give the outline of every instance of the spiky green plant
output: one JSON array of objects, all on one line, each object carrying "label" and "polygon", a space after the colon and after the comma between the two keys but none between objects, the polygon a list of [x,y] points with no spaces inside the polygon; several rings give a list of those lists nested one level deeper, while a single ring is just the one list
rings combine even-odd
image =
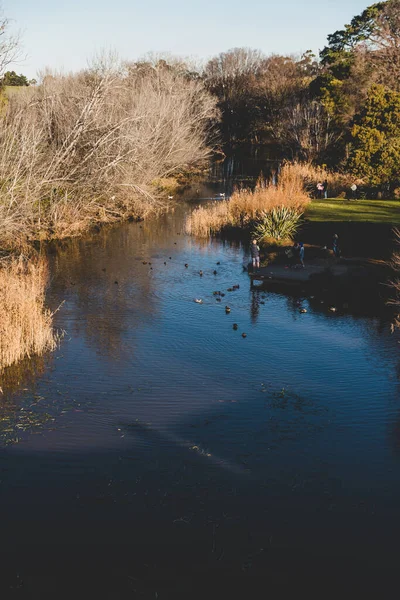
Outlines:
[{"label": "spiky green plant", "polygon": [[295,209],[282,206],[274,208],[270,211],[266,212],[262,212],[257,220],[253,231],[254,235],[257,239],[271,238],[275,240],[292,239],[296,233],[299,227],[299,221],[302,215]]}]

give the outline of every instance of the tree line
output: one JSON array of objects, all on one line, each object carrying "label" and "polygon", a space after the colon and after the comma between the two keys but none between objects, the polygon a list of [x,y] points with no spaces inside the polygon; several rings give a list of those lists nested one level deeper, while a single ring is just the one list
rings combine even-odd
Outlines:
[{"label": "tree line", "polygon": [[[146,71],[156,68],[177,73],[184,79],[201,83],[216,100],[219,111],[213,118],[214,131],[218,129],[220,141],[225,144],[272,144],[286,157],[349,172],[369,185],[379,187],[388,194],[400,186],[400,0],[389,0],[371,5],[340,30],[328,35],[327,44],[317,57],[309,50],[301,56],[264,55],[261,51],[247,48],[235,48],[219,54],[200,66],[191,65],[186,61],[174,58],[151,58],[131,64],[130,69]],[[0,82],[3,85],[26,85],[31,83],[22,75],[7,71]]]}]

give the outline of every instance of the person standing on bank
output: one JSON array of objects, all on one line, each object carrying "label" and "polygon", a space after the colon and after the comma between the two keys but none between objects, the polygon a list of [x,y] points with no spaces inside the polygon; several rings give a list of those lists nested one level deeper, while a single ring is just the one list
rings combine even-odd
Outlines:
[{"label": "person standing on bank", "polygon": [[357,185],[354,183],[353,183],[350,189],[351,189],[352,195],[352,199],[356,199],[357,197],[357,193],[356,195],[357,189]]},{"label": "person standing on bank", "polygon": [[324,199],[327,199],[328,195],[328,182],[326,179],[323,184],[323,189]]},{"label": "person standing on bank", "polygon": [[318,199],[322,199],[324,188],[324,184],[322,182],[318,182],[316,187],[317,189],[317,197]]},{"label": "person standing on bank", "polygon": [[251,253],[252,259],[253,269],[259,269],[260,267],[260,249],[258,245],[257,244],[257,240],[253,238],[251,246]]},{"label": "person standing on bank", "polygon": [[333,243],[332,247],[334,254],[336,258],[340,258],[340,254],[341,254],[339,246],[339,239],[337,234],[335,233],[333,237]]},{"label": "person standing on bank", "polygon": [[305,268],[304,261],[304,257],[305,251],[303,243],[299,243],[299,258],[300,264],[302,268]]}]

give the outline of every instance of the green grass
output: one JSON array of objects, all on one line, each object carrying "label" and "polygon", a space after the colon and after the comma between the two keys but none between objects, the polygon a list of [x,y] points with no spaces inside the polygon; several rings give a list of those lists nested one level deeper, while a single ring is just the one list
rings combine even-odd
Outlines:
[{"label": "green grass", "polygon": [[328,221],[337,222],[359,222],[384,223],[396,225],[400,224],[400,201],[392,200],[354,200],[328,199],[326,200],[313,200],[305,212],[305,218],[313,222],[324,222]]}]

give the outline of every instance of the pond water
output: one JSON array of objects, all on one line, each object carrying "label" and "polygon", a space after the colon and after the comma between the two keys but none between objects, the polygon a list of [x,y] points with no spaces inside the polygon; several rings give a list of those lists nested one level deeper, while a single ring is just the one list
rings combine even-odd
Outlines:
[{"label": "pond water", "polygon": [[[111,597],[176,598],[203,597],[211,589],[255,591],[260,581],[287,587],[291,577],[314,580],[323,573],[329,588],[331,577],[350,573],[365,580],[373,573],[388,575],[398,567],[397,539],[400,493],[400,406],[398,334],[391,334],[384,308],[351,313],[343,307],[333,314],[328,302],[298,294],[253,287],[245,270],[249,251],[238,242],[200,241],[184,235],[184,220],[193,205],[183,203],[176,210],[153,221],[120,225],[61,245],[50,255],[52,278],[48,301],[56,313],[56,326],[66,332],[56,353],[24,364],[18,371],[10,372],[2,407],[0,478],[3,553],[2,591],[73,593],[79,577],[81,591],[107,590]],[[201,192],[209,196],[224,188],[215,185]],[[212,292],[225,292],[221,303]]]}]

